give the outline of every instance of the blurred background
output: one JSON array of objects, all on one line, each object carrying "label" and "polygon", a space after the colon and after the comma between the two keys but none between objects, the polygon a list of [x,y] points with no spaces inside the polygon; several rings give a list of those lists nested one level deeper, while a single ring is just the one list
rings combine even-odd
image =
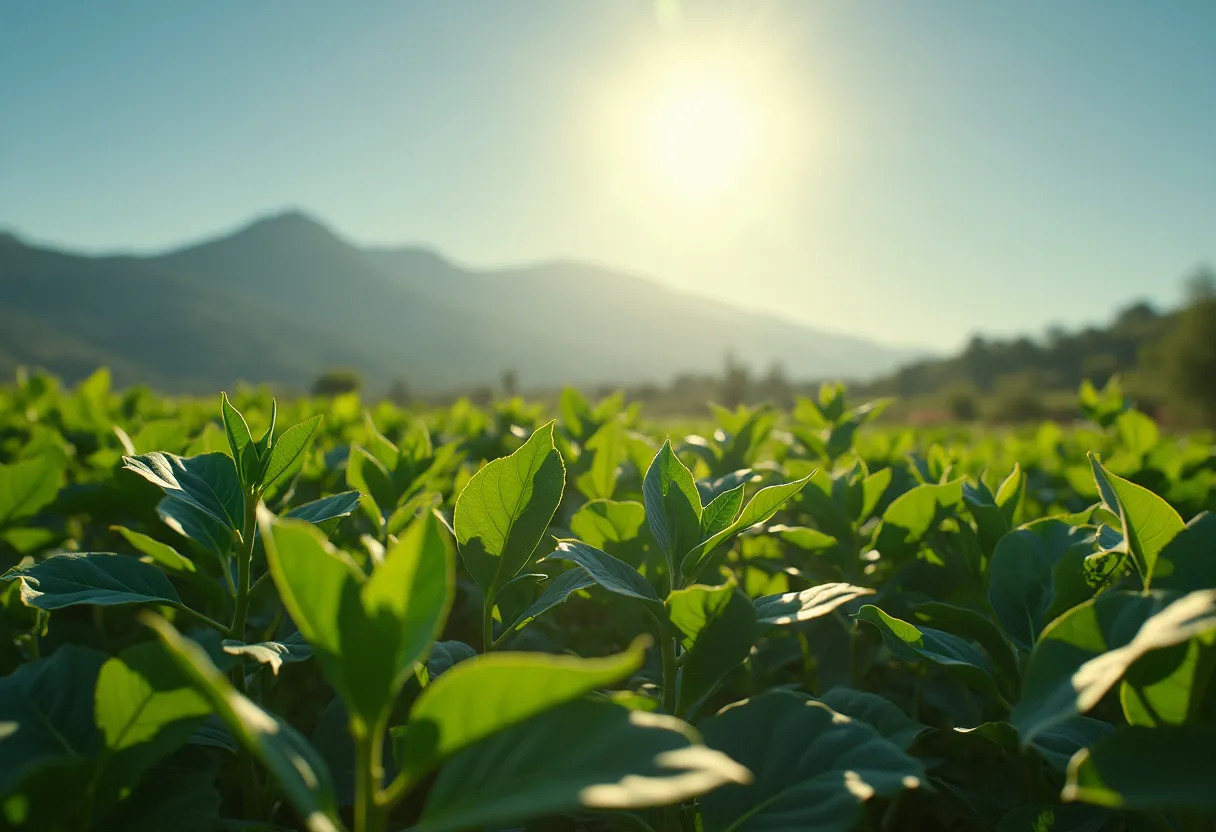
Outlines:
[{"label": "blurred background", "polygon": [[898,396],[883,418],[922,422],[1072,418],[1078,385],[1119,377],[1130,397],[1169,426],[1216,425],[1216,71],[1216,5],[1206,2],[741,2],[555,0],[323,3],[52,0],[0,4],[0,378],[37,366],[75,383],[104,364],[119,385],[210,395],[243,381],[285,393],[350,391],[407,403],[521,394],[544,399],[568,383],[598,394],[620,388],[654,414],[703,412],[706,402],[788,404],[824,380],[845,379],[858,394]]}]

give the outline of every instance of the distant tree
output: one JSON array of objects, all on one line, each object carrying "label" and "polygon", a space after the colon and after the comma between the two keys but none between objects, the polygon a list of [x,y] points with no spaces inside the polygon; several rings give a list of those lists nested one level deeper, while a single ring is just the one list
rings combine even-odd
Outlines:
[{"label": "distant tree", "polygon": [[412,403],[413,398],[408,384],[402,378],[397,378],[391,384],[387,394],[387,398],[396,405],[404,407]]},{"label": "distant tree", "polygon": [[980,411],[978,395],[974,388],[964,385],[957,385],[946,392],[946,406],[954,420],[962,422],[970,422],[976,420],[979,416]]},{"label": "distant tree", "polygon": [[1156,352],[1165,374],[1168,391],[1178,410],[1188,411],[1209,426],[1216,426],[1216,280],[1210,269],[1202,269],[1186,281],[1191,301],[1180,313]]},{"label": "distant tree", "polygon": [[781,408],[786,408],[792,405],[793,399],[793,388],[785,372],[784,366],[779,362],[772,362],[766,374],[756,385],[758,398],[765,400]]},{"label": "distant tree", "polygon": [[501,375],[501,386],[504,397],[509,398],[513,398],[519,395],[518,372],[512,369],[504,371]]},{"label": "distant tree", "polygon": [[728,353],[725,360],[725,364],[719,394],[719,398],[722,405],[729,408],[734,408],[748,400],[751,389],[751,380],[748,368],[743,364],[737,361],[733,355]]},{"label": "distant tree", "polygon": [[1031,373],[1019,373],[1019,374],[1003,377],[997,385],[991,415],[996,422],[1023,422],[1043,419],[1047,414],[1047,409],[1042,396],[1042,390]]},{"label": "distant tree", "polygon": [[343,394],[357,391],[362,388],[362,379],[356,371],[346,368],[337,368],[324,371],[312,384],[312,394],[321,397],[333,397]]}]

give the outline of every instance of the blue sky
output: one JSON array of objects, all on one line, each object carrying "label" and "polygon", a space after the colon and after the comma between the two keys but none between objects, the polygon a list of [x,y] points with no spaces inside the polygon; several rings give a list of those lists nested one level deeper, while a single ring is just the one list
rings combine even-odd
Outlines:
[{"label": "blue sky", "polygon": [[[1048,324],[1100,321],[1135,297],[1176,304],[1184,274],[1216,254],[1216,3],[1123,1],[685,2],[678,14],[657,13],[653,0],[554,0],[330,3],[254,0],[15,1],[0,6],[0,224],[31,239],[93,251],[155,250],[222,231],[282,207],[302,207],[358,243],[424,244],[478,267],[574,256],[646,274],[680,288],[832,329],[890,342],[954,349],[972,333],[1041,333]],[[688,151],[653,132],[677,122],[700,77],[727,100],[722,129]],[[738,126],[743,151],[722,137]],[[677,182],[663,166],[689,167]]]}]

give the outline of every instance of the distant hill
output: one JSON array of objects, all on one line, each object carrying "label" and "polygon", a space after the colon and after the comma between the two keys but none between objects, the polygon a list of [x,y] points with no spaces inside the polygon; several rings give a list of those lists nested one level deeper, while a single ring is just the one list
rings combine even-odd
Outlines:
[{"label": "distant hill", "polygon": [[678,292],[651,281],[588,264],[565,261],[485,272],[463,268],[424,248],[359,248],[303,213],[289,212],[254,222],[236,233],[155,256],[90,257],[34,246],[10,234],[0,235],[0,373],[10,374],[17,364],[40,365],[73,381],[104,362],[120,384],[145,383],[170,391],[205,392],[242,380],[301,390],[326,367],[350,366],[379,388],[401,378],[417,391],[443,391],[495,382],[505,370],[516,370],[524,387],[666,381],[676,374],[718,371],[727,352],[758,369],[779,361],[792,378],[864,378],[891,371],[917,354],[856,338],[840,336]]}]

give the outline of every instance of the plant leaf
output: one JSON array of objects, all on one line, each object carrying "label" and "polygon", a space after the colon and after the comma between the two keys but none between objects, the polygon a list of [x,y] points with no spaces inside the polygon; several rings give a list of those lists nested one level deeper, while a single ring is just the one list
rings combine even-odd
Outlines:
[{"label": "plant leaf", "polygon": [[229,456],[219,452],[186,457],[158,452],[153,452],[134,457],[123,456],[124,468],[133,471],[159,487],[169,496],[188,504],[229,529],[240,530],[243,521],[244,501],[234,462]]},{"label": "plant leaf", "polygon": [[642,638],[621,654],[600,659],[587,659],[531,653],[500,652],[476,657],[459,664],[424,689],[410,711],[406,725],[393,729],[398,765],[412,778],[420,777],[440,765],[444,760],[479,741],[542,712],[581,697],[594,690],[620,681],[641,667],[647,641]]},{"label": "plant leaf", "polygon": [[537,429],[519,450],[507,457],[491,461],[473,476],[457,498],[453,522],[460,554],[469,573],[485,592],[500,586],[516,576],[531,560],[561,501],[565,479],[564,463],[553,442],[554,422]]},{"label": "plant leaf", "polygon": [[825,705],[789,691],[773,690],[730,706],[701,725],[707,744],[754,771],[756,781],[748,785],[727,785],[704,796],[700,801],[704,832],[730,832],[758,829],[848,832],[858,826],[862,804],[873,796],[888,797],[925,783],[924,765],[884,738],[871,725],[841,715]]},{"label": "plant leaf", "polygon": [[48,611],[82,604],[106,606],[141,603],[162,603],[177,606],[181,604],[180,596],[162,571],[133,557],[106,553],[73,553],[54,556],[29,566],[16,566],[0,576],[0,580],[19,580],[21,584],[21,597],[24,604]]},{"label": "plant leaf", "polygon": [[688,725],[670,716],[629,709],[609,701],[577,700],[538,715],[465,750],[444,766],[431,788],[415,832],[447,832],[475,828],[499,828],[533,817],[571,811],[579,808],[615,810],[674,804],[706,792],[724,783],[747,782],[750,773],[723,754],[696,743],[697,736]]},{"label": "plant leaf", "polygon": [[642,600],[661,612],[662,603],[654,589],[638,571],[628,564],[596,548],[576,540],[560,540],[556,550],[547,558],[570,561],[584,568],[597,584],[613,593]]},{"label": "plant leaf", "polygon": [[665,554],[669,572],[673,574],[683,555],[695,546],[700,539],[701,499],[691,472],[676,456],[668,439],[656,454],[646,472],[643,482],[643,495],[647,521],[653,537]]},{"label": "plant leaf", "polygon": [[298,456],[304,451],[320,424],[323,416],[317,415],[288,429],[274,441],[261,478],[261,486],[265,487],[270,485],[289,469]]},{"label": "plant leaf", "polygon": [[828,614],[843,605],[864,596],[874,594],[874,590],[841,582],[820,585],[799,591],[765,596],[754,600],[759,622],[774,625],[784,625],[811,620]]},{"label": "plant leaf", "polygon": [[1111,474],[1090,453],[1090,460],[1099,493],[1107,509],[1120,518],[1123,528],[1123,535],[1140,571],[1145,587],[1149,587],[1159,552],[1184,528],[1185,523],[1175,510],[1165,500],[1143,487]]},{"label": "plant leaf", "polygon": [[1064,800],[1082,801],[1108,807],[1142,811],[1180,809],[1188,809],[1209,812],[1216,810],[1216,791],[1211,787],[1216,780],[1216,757],[1212,753],[1216,738],[1216,726],[1209,724],[1150,728],[1134,726],[1121,729],[1100,739],[1092,748],[1082,750],[1071,760],[1062,796]]},{"label": "plant leaf", "polygon": [[265,766],[276,779],[286,798],[300,815],[309,832],[338,832],[337,809],[330,775],[319,755],[296,730],[236,691],[199,645],[185,638],[162,617],[144,613],[144,622],[155,631],[179,667],[190,679],[196,690],[203,695],[237,740]]},{"label": "plant leaf", "polygon": [[679,635],[685,654],[680,670],[677,706],[677,715],[688,717],[710,696],[725,677],[746,659],[757,636],[757,613],[751,602],[732,581],[720,587],[696,585],[673,591],[666,600],[668,619]]}]

